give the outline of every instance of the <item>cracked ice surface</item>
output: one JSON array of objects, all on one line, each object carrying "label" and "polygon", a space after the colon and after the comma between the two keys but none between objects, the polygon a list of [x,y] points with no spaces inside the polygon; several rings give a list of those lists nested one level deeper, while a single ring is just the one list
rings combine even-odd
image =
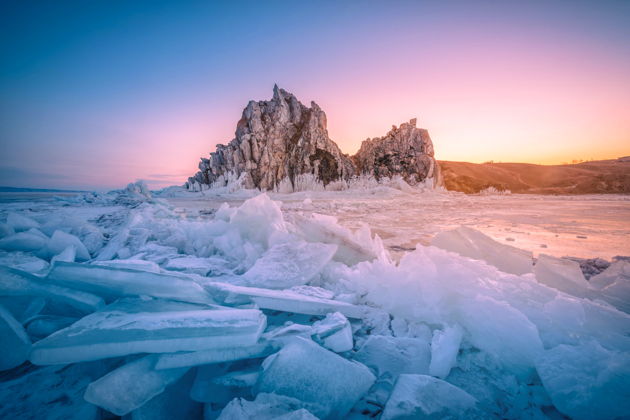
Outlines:
[{"label": "cracked ice surface", "polygon": [[240,191],[227,195],[170,190],[156,196],[133,184],[124,191],[0,204],[0,346],[3,355],[0,379],[0,417],[95,419],[115,415],[137,418],[355,418],[560,418],[622,418],[630,416],[630,275],[630,262],[622,258],[589,279],[578,264],[561,256],[610,257],[630,254],[630,200],[626,197],[467,196],[436,191],[396,190],[382,186],[357,191],[274,194]]}]

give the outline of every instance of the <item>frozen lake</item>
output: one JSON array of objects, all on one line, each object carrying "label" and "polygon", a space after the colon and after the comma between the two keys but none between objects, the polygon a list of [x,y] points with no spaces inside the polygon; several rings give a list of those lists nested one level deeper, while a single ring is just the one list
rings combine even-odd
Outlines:
[{"label": "frozen lake", "polygon": [[[0,364],[0,418],[100,419],[121,416],[133,418],[349,418],[354,420],[392,418],[402,409],[409,415],[430,414],[433,406],[446,418],[543,419],[547,418],[604,419],[627,418],[630,414],[630,259],[613,257],[630,255],[630,196],[467,195],[380,186],[361,190],[267,194],[243,190],[223,195],[220,190],[191,193],[175,187],[152,195],[142,182],[105,194],[18,194],[0,197]],[[561,256],[607,259],[578,262]]]},{"label": "frozen lake", "polygon": [[[449,193],[406,193],[388,190],[378,194],[305,192],[290,194],[271,194],[272,199],[283,202],[282,209],[288,214],[301,211],[313,212],[336,216],[342,225],[354,229],[365,223],[382,238],[387,247],[395,254],[400,254],[400,250],[413,249],[417,243],[427,245],[436,233],[462,225],[478,229],[496,240],[506,244],[531,251],[535,254],[544,253],[556,256],[571,256],[583,258],[602,258],[610,260],[613,256],[630,256],[630,196],[618,195],[565,196],[531,195],[507,195],[477,196]],[[180,197],[167,199],[174,205],[192,212],[218,208],[224,201],[234,205],[241,203],[244,199],[230,196],[197,196],[193,198]]]}]

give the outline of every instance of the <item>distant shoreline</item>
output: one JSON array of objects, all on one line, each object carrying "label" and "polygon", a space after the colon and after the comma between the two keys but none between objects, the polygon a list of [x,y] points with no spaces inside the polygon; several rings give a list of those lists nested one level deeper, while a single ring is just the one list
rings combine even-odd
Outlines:
[{"label": "distant shoreline", "polygon": [[30,192],[37,193],[39,192],[44,193],[84,193],[89,191],[83,190],[75,190],[53,189],[48,189],[26,188],[12,187],[0,186],[0,192],[5,193],[15,192],[18,193]]}]

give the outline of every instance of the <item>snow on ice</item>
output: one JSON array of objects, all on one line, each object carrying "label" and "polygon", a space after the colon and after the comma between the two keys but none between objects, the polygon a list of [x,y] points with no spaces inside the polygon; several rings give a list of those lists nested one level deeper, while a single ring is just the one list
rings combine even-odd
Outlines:
[{"label": "snow on ice", "polygon": [[[83,194],[30,205],[2,204],[0,211],[0,418],[110,419],[112,415],[133,419],[202,418],[210,419],[463,418],[537,418],[613,419],[630,417],[630,263],[621,257],[585,277],[580,263],[554,255],[536,255],[518,247],[524,236],[510,229],[508,246],[473,228],[444,223],[430,239],[409,242],[409,230],[400,224],[400,237],[372,223],[376,220],[391,224],[396,215],[379,214],[379,206],[444,207],[461,198],[445,192],[371,186],[352,192],[306,192],[270,195],[247,191],[190,193],[173,188],[154,194],[141,182],[107,194]],[[342,224],[355,211],[364,211],[370,224]],[[521,198],[485,195],[477,199],[498,203]]]}]

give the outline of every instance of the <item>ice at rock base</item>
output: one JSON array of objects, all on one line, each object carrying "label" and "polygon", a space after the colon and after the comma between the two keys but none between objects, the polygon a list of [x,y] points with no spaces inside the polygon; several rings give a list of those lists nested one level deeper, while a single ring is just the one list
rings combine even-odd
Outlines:
[{"label": "ice at rock base", "polygon": [[[354,232],[339,225],[334,217],[298,212],[287,214],[264,193],[235,206],[223,205],[210,217],[187,215],[150,195],[140,183],[124,191],[74,200],[76,209],[107,212],[92,222],[77,217],[72,222],[31,212],[9,214],[1,224],[0,308],[0,418],[100,419],[118,415],[128,419],[183,418],[231,419],[400,418],[623,418],[630,417],[630,316],[628,312],[628,262],[619,260],[588,282],[569,260],[543,256],[533,265],[532,256],[466,228],[444,233],[435,244],[446,249],[419,245],[396,262],[366,226]],[[81,261],[79,240],[89,252],[89,260]]]}]

